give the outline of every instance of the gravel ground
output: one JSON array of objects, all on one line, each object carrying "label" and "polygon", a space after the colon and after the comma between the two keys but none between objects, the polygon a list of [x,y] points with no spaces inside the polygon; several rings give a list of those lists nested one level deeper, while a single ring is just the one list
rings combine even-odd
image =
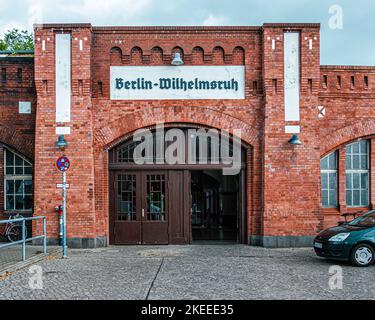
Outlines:
[{"label": "gravel ground", "polygon": [[[43,290],[32,290],[29,285],[30,275],[27,269],[18,272],[0,280],[0,299],[131,299],[153,300],[166,299],[174,300],[191,299],[209,300],[218,299],[300,299],[307,300],[318,299],[347,300],[360,299],[375,299],[375,266],[366,269],[352,267],[348,264],[329,261],[316,257],[312,249],[268,249],[237,245],[213,246],[194,246],[143,247],[115,247],[91,250],[71,250],[67,260],[58,259],[42,261],[38,265],[43,269]],[[331,267],[338,264],[342,268],[343,276],[343,289],[331,290],[329,284]]]}]

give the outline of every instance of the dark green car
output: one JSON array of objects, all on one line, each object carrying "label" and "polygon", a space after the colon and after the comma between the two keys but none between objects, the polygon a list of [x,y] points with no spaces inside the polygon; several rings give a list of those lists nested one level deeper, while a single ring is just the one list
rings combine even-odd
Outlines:
[{"label": "dark green car", "polygon": [[318,256],[336,260],[351,261],[356,266],[363,267],[367,267],[373,264],[375,259],[375,209],[359,217],[348,223],[332,228],[326,230],[322,232],[315,238],[314,245],[315,252]]}]

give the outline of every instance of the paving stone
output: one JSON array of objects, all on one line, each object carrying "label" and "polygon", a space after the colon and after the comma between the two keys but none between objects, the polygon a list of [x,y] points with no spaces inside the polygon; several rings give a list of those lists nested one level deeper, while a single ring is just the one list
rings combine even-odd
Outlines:
[{"label": "paving stone", "polygon": [[[333,262],[316,257],[312,249],[266,249],[239,245],[227,246],[196,246],[143,247],[116,247],[88,250],[70,250],[68,259],[45,260],[38,264],[43,270],[43,290],[31,290],[29,286],[29,275],[27,269],[18,272],[0,281],[0,299],[47,299],[78,300],[109,299],[119,300],[148,299],[152,300],[167,299],[177,300],[186,299],[199,299],[203,300],[220,299],[330,299],[334,300],[375,299],[375,266],[366,269],[352,267],[350,264]],[[329,271],[330,267],[339,264],[343,271],[343,290],[330,290],[329,284],[330,276]]]}]

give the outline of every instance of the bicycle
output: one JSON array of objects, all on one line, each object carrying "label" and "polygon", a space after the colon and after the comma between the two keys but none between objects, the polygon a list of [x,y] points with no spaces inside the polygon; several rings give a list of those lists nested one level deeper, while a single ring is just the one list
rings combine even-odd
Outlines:
[{"label": "bicycle", "polygon": [[[2,236],[5,238],[10,242],[16,242],[22,240],[22,222],[8,222],[5,226]],[[23,216],[19,214],[10,217],[9,220],[23,219]],[[25,229],[25,234],[27,239],[27,229]]]}]

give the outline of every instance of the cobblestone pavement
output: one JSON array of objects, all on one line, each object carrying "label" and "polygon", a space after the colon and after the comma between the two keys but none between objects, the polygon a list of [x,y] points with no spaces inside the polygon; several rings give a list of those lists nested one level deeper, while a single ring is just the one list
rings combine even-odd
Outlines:
[{"label": "cobblestone pavement", "polygon": [[29,273],[26,269],[0,280],[0,299],[148,299],[152,300],[165,299],[200,299],[204,300],[221,299],[375,299],[375,266],[363,269],[353,267],[345,263],[338,264],[343,268],[343,290],[330,290],[329,285],[330,276],[329,268],[337,263],[318,258],[311,249],[266,249],[239,245],[217,246],[195,246],[141,247],[115,247],[91,250],[70,250],[69,259],[63,260],[59,259],[43,261],[38,264],[43,270],[43,290],[31,290],[29,286]]},{"label": "cobblestone pavement", "polygon": [[[14,246],[6,248],[0,249],[0,270],[6,269],[6,268],[15,264],[22,261],[22,245],[16,245],[18,246]],[[43,251],[43,247],[41,246],[35,246],[27,245],[26,248],[26,257],[27,259],[33,257],[42,253]],[[0,244],[4,244],[5,243],[0,243]]]}]

